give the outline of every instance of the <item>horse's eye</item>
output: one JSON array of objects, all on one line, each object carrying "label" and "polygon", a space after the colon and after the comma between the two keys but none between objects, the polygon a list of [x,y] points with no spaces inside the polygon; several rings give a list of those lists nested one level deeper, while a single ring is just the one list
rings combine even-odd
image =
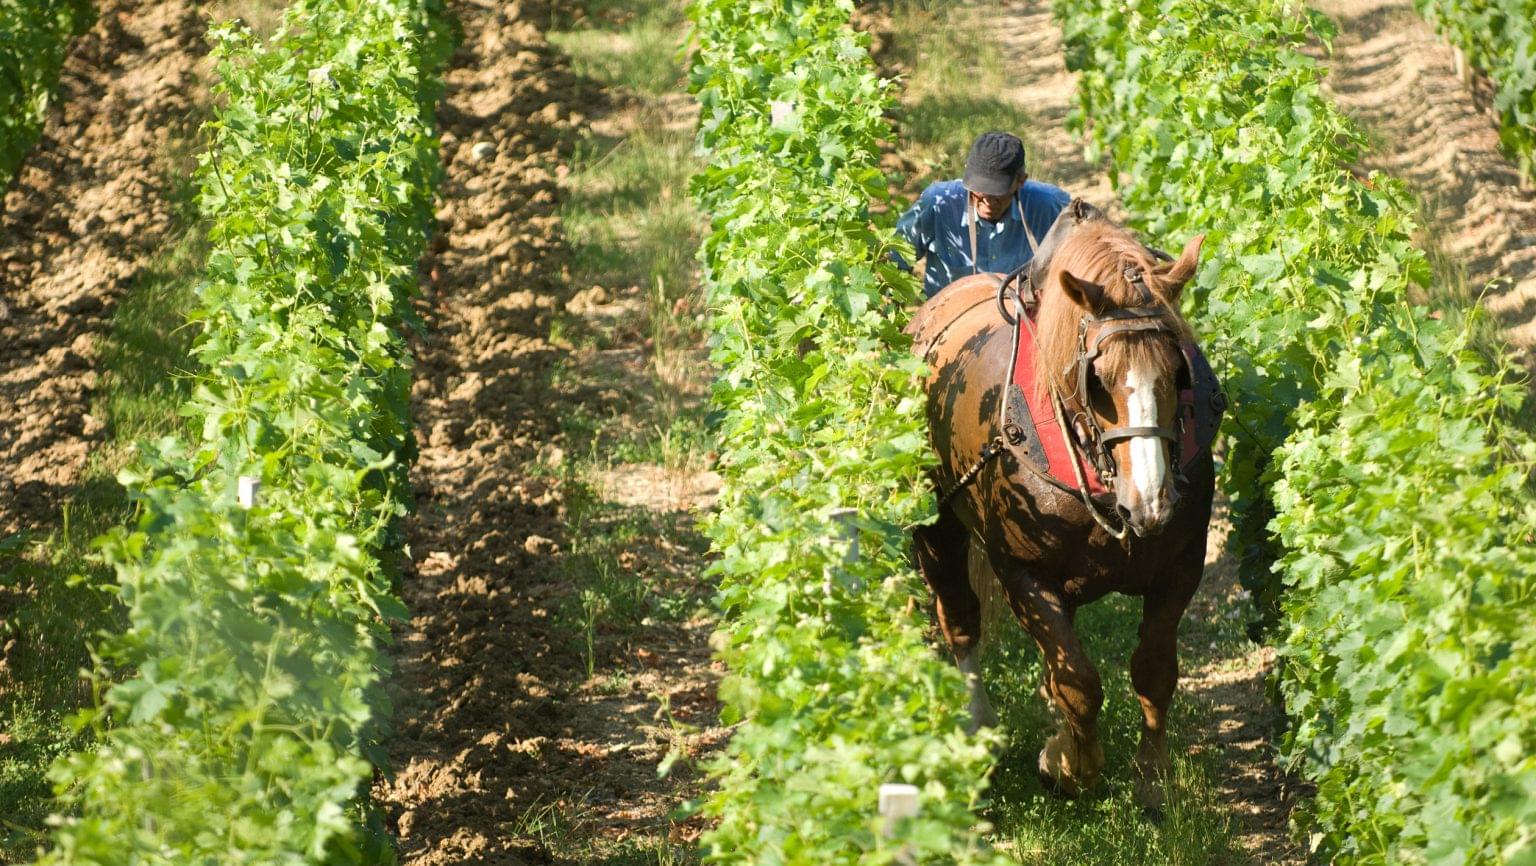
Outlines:
[{"label": "horse's eye", "polygon": [[1104,375],[1097,364],[1090,366],[1086,384],[1088,392],[1085,396],[1085,402],[1093,407],[1094,412],[1103,418],[1113,421],[1117,418],[1117,410],[1112,388],[1112,379]]}]

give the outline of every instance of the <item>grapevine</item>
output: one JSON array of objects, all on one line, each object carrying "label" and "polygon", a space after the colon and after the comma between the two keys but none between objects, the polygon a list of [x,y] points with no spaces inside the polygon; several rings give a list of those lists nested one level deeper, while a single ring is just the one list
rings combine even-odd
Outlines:
[{"label": "grapevine", "polygon": [[[437,162],[429,118],[448,41],[436,8],[413,0],[299,0],[272,41],[263,44],[237,23],[213,28],[222,100],[198,175],[212,250],[193,320],[201,330],[195,354],[202,367],[187,413],[202,433],[192,441],[162,440],[120,478],[141,503],[135,527],[113,531],[101,544],[115,570],[130,627],[102,644],[101,708],[83,720],[99,729],[93,746],[56,767],[55,778],[70,810],[41,863],[376,863],[393,861],[390,844],[368,821],[359,792],[372,777],[386,711],[378,686],[385,667],[379,645],[388,621],[404,613],[391,586],[411,443],[407,422],[409,363],[404,341],[417,259],[425,244]],[[237,489],[241,476],[260,480],[257,500],[242,508]]]},{"label": "grapevine", "polygon": [[1531,0],[1416,0],[1415,5],[1421,14],[1454,44],[1464,51],[1469,62],[1489,75],[1497,88],[1493,106],[1500,118],[1500,139],[1505,150],[1519,165],[1527,177],[1536,182],[1536,3]]},{"label": "grapevine", "polygon": [[63,63],[70,39],[85,30],[92,21],[91,4],[85,0],[0,0],[0,190],[8,186],[11,177],[40,130],[51,92]]},{"label": "grapevine", "polygon": [[[900,330],[917,285],[884,258],[894,236],[870,225],[869,201],[884,194],[877,141],[887,136],[888,85],[875,74],[862,37],[851,31],[849,0],[805,0],[769,6],[699,0],[691,7],[699,40],[692,81],[702,106],[700,142],[710,153],[710,166],[693,180],[694,196],[713,221],[701,251],[711,307],[725,488],[711,528],[726,620],[717,643],[731,673],[721,687],[725,721],[739,725],[724,756],[712,766],[718,788],[704,807],[719,822],[704,838],[709,862],[777,864],[891,863],[903,849],[923,862],[992,862],[977,843],[975,809],[992,761],[993,737],[964,734],[965,687],[956,669],[931,648],[907,601],[922,591],[908,564],[906,525],[931,513],[932,498],[922,475],[930,460],[921,420],[920,365]],[[879,784],[899,782],[919,786],[923,810],[886,838],[875,806]]]}]

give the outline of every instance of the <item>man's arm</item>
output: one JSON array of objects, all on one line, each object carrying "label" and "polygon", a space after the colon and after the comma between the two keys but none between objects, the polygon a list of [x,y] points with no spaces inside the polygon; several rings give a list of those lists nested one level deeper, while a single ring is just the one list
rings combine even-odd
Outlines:
[{"label": "man's arm", "polygon": [[[897,233],[911,244],[917,259],[922,259],[927,255],[933,236],[933,189],[931,185],[899,219],[896,226]],[[903,257],[893,250],[890,254],[891,259],[902,269],[910,272],[916,264],[906,262]]]}]

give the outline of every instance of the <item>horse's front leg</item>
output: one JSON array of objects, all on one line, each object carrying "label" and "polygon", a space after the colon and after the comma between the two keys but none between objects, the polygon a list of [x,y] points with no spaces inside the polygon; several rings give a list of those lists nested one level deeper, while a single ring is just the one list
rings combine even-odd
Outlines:
[{"label": "horse's front leg", "polygon": [[1131,657],[1132,684],[1142,708],[1144,721],[1139,748],[1134,759],[1136,778],[1135,796],[1138,806],[1148,810],[1161,810],[1165,802],[1165,787],[1172,772],[1167,743],[1167,720],[1169,707],[1178,681],[1177,634],[1180,621],[1194,590],[1195,581],[1181,581],[1189,586],[1159,587],[1145,596],[1138,644]]},{"label": "horse's front leg", "polygon": [[1098,735],[1098,719],[1104,698],[1100,675],[1092,664],[1075,631],[1070,609],[1058,589],[1018,565],[1007,567],[1003,583],[1011,607],[1037,643],[1045,665],[1045,687],[1059,712],[1060,723],[1057,732],[1048,739],[1039,756],[1038,769],[1044,781],[1069,796],[1076,796],[1092,788],[1101,776],[1106,759]]}]

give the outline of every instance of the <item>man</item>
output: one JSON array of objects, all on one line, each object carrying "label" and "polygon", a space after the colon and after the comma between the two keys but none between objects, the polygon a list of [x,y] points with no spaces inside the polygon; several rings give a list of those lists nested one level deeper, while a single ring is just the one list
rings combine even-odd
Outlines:
[{"label": "man", "polygon": [[977,138],[970,149],[963,180],[932,183],[898,222],[897,231],[911,242],[919,259],[926,259],[924,289],[930,299],[951,282],[974,273],[1007,273],[1032,260],[1035,248],[1071,197],[1056,186],[1027,179],[1023,144],[1018,137],[1002,132],[987,132]]}]

